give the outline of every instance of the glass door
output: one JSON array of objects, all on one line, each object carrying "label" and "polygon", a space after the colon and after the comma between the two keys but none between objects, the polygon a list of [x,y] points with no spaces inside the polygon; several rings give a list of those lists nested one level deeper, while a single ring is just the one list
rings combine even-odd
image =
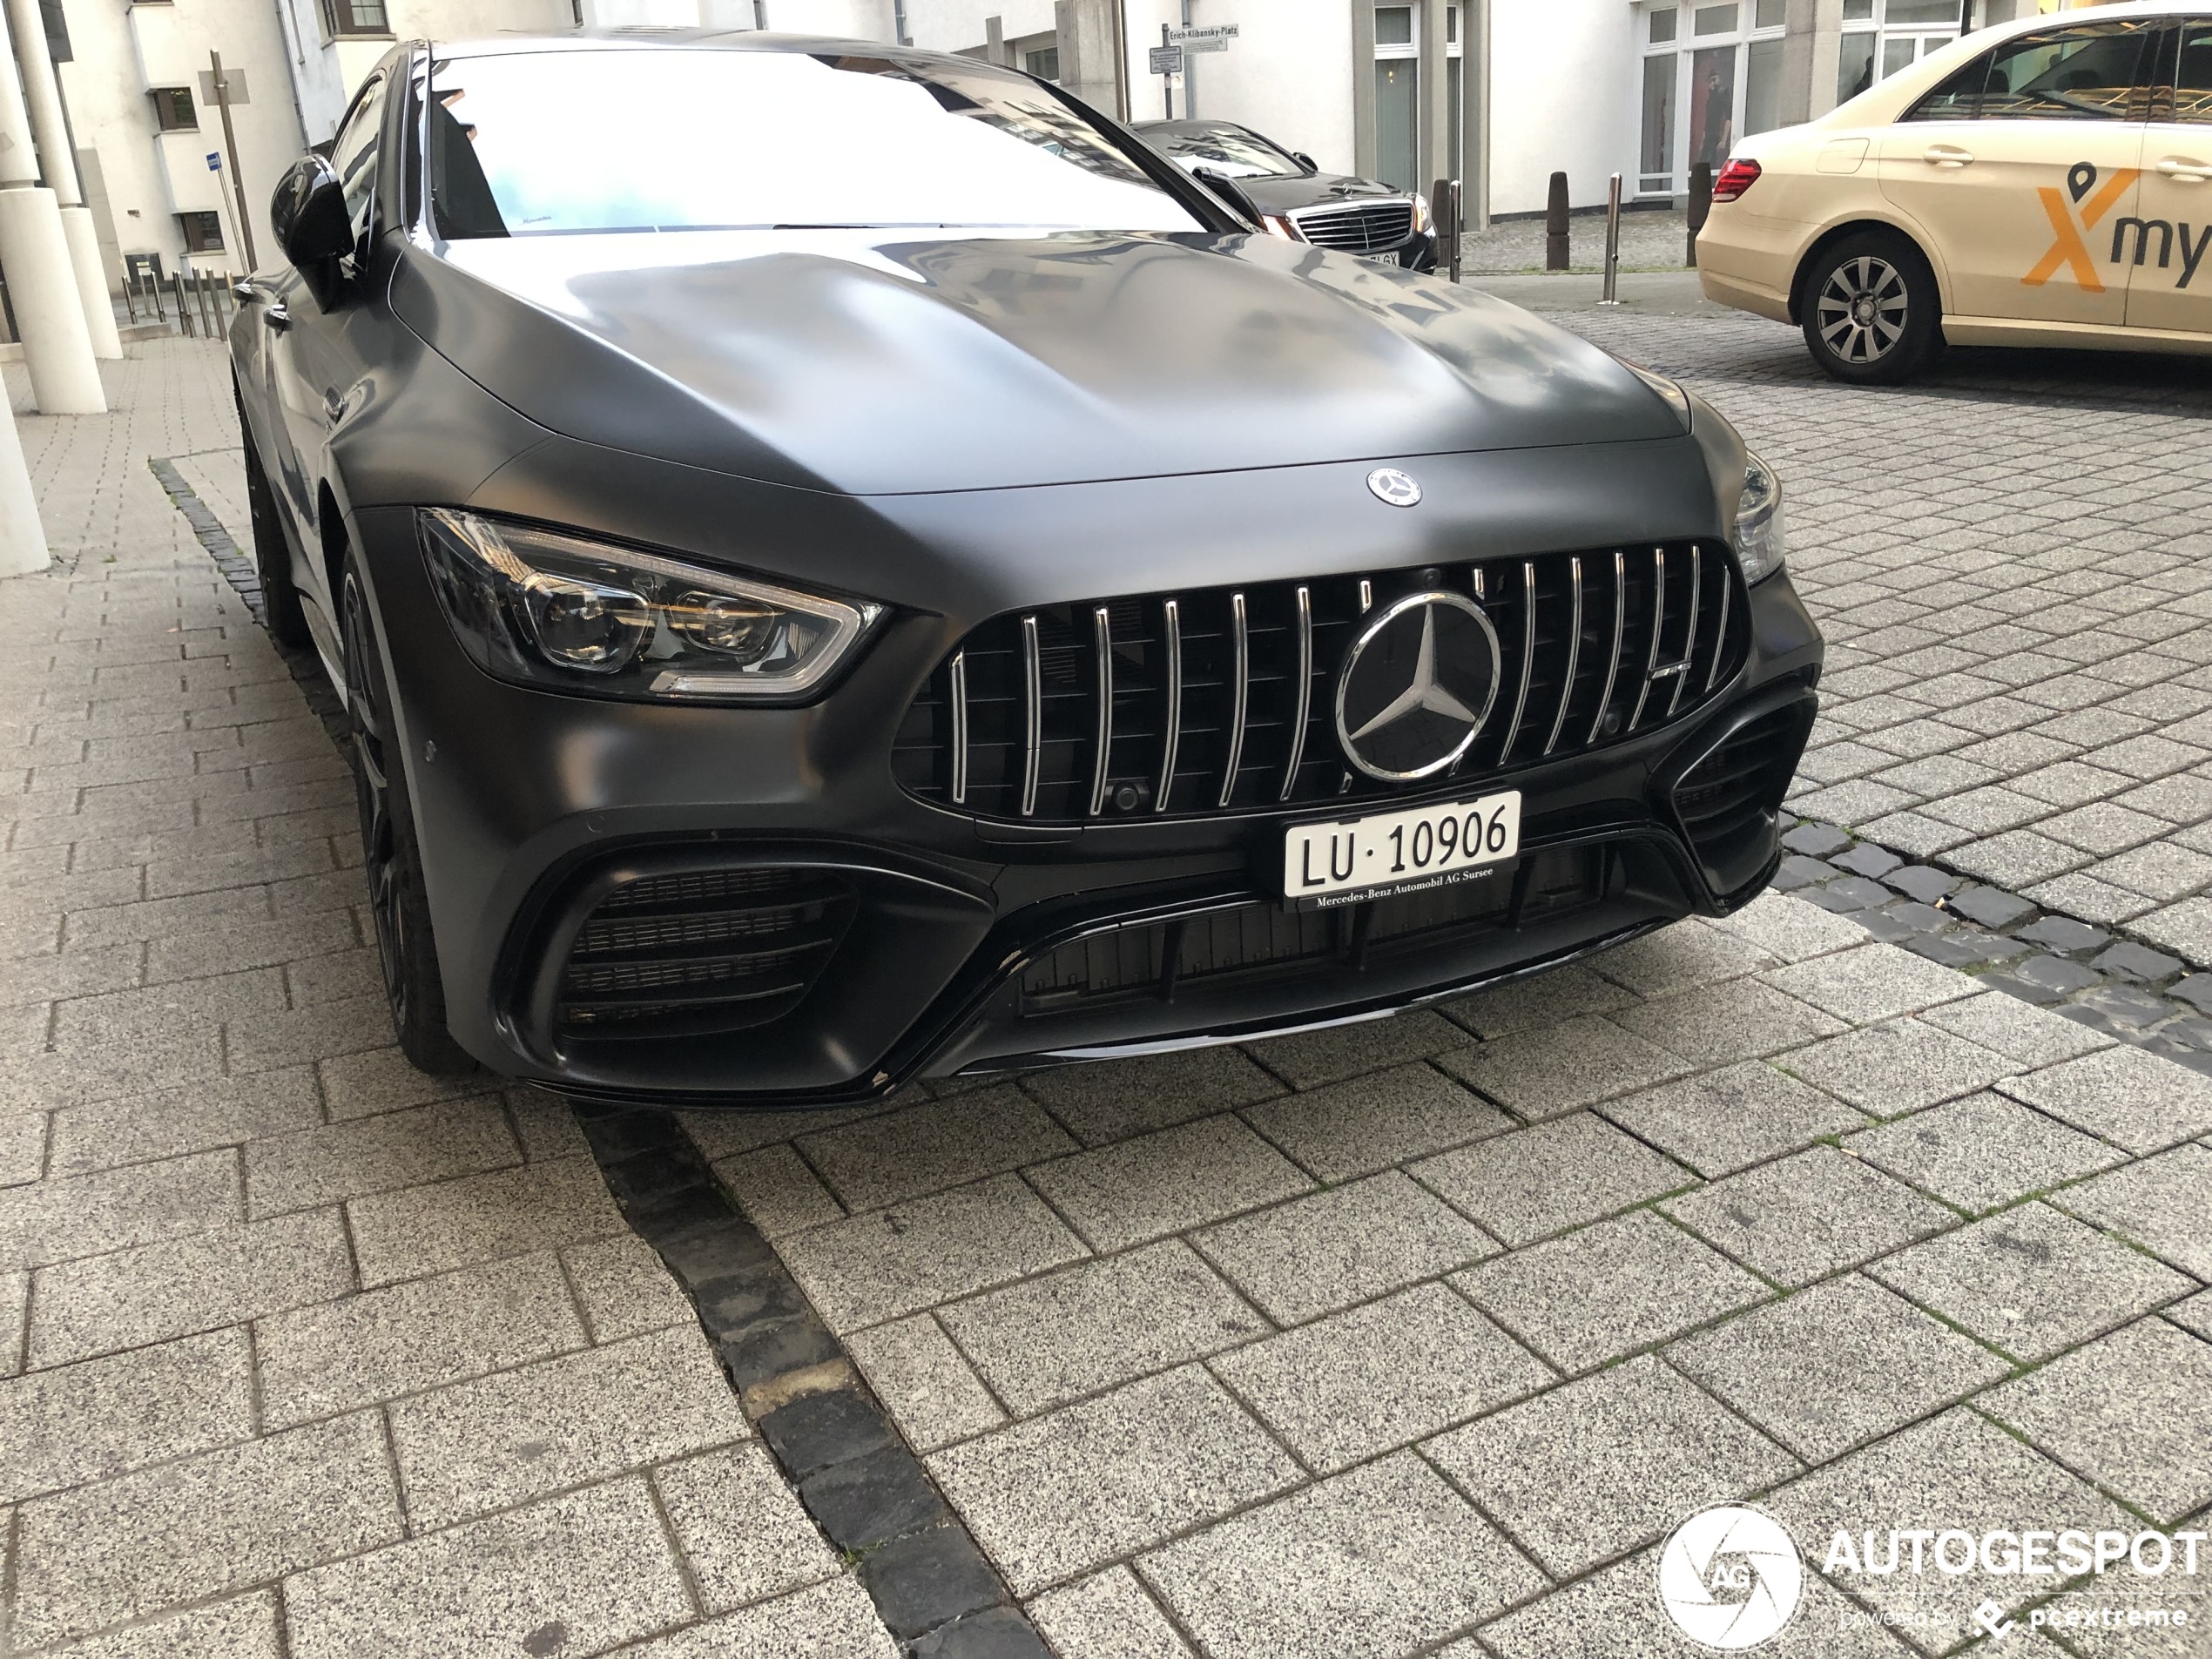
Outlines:
[{"label": "glass door", "polygon": [[1419,51],[1414,6],[1409,5],[1378,5],[1375,10],[1376,74],[1375,118],[1377,171],[1380,180],[1399,190],[1418,190]]},{"label": "glass door", "polygon": [[1786,0],[1647,0],[1638,22],[1642,53],[1639,69],[1635,194],[1669,197],[1686,187],[1689,168],[1703,161],[1718,172],[1740,137],[1779,125],[1780,80]]}]

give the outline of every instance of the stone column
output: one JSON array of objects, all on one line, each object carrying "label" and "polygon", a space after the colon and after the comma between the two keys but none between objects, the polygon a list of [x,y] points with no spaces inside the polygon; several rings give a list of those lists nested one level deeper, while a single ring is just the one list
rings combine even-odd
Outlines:
[{"label": "stone column", "polygon": [[12,410],[0,399],[0,578],[32,573],[47,568],[50,554]]},{"label": "stone column", "polygon": [[1373,0],[1351,0],[1353,140],[1353,172],[1358,176],[1372,178],[1376,172],[1378,151],[1375,121],[1376,70]]},{"label": "stone column", "polygon": [[44,173],[57,203],[93,354],[99,358],[119,361],[123,354],[92,215],[84,200],[38,0],[9,0],[8,10],[30,120]]},{"label": "stone column", "polygon": [[1427,193],[1449,165],[1450,127],[1447,59],[1447,0],[1427,0],[1419,7],[1418,128],[1415,189]]},{"label": "stone column", "polygon": [[1104,114],[1112,117],[1122,105],[1117,82],[1117,57],[1114,39],[1114,9],[1107,0],[1055,0],[1055,18],[1061,86]]},{"label": "stone column", "polygon": [[14,55],[0,51],[0,266],[4,267],[37,408],[44,414],[104,414],[106,405],[56,194],[38,184],[37,163]]}]

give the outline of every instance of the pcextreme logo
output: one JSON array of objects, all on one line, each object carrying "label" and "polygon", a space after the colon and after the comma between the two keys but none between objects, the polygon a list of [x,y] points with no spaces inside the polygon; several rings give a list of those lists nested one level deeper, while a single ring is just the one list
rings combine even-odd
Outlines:
[{"label": "pcextreme logo", "polygon": [[[2051,246],[2021,280],[2025,286],[2041,287],[2065,266],[2083,293],[2101,293],[2106,288],[2083,233],[2094,231],[2141,175],[2138,168],[2114,169],[2100,188],[2098,167],[2086,161],[2075,163],[2067,172],[2065,192],[2054,186],[2040,186],[2038,193],[2055,236]],[[2187,288],[2212,243],[2212,222],[2193,238],[2189,224],[2128,216],[2119,218],[2112,226],[2109,263],[2123,264],[2128,231],[2134,231],[2134,266],[2145,265],[2154,235],[2157,239],[2159,270],[2172,269],[2177,240],[2182,265],[2176,288]]]}]

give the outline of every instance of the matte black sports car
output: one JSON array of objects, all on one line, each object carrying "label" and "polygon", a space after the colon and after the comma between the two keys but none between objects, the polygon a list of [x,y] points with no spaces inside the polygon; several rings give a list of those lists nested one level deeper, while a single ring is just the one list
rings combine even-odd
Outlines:
[{"label": "matte black sports car", "polygon": [[1474,291],[1258,231],[1139,140],[1047,84],[971,60],[846,41],[630,32],[394,49],[364,85],[331,151],[298,163],[274,204],[289,269],[256,275],[232,336],[260,570],[273,631],[315,645],[347,700],[372,903],[400,1042],[422,1066],[484,1065],[578,1093],[751,1103],[865,1099],[912,1077],[1224,1039],[1366,1016],[1541,967],[1757,893],[1777,859],[1777,809],[1811,721],[1822,643],[1783,570],[1777,488],[1721,417],[1672,385]]},{"label": "matte black sports car", "polygon": [[1132,129],[1194,175],[1202,171],[1229,179],[1263,215],[1294,229],[1298,236],[1318,246],[1396,262],[1409,269],[1433,273],[1437,265],[1437,239],[1427,199],[1423,194],[1359,177],[1323,173],[1310,157],[1284,148],[1247,126],[1225,121],[1184,119],[1136,123]]}]

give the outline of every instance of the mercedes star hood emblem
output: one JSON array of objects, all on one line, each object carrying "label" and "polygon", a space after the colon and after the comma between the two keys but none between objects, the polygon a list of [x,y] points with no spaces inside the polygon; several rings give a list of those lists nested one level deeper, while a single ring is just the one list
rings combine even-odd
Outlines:
[{"label": "mercedes star hood emblem", "polygon": [[1421,486],[1411,475],[1398,469],[1384,468],[1371,471],[1366,479],[1367,486],[1379,500],[1394,507],[1409,508],[1417,504],[1422,498]]}]

